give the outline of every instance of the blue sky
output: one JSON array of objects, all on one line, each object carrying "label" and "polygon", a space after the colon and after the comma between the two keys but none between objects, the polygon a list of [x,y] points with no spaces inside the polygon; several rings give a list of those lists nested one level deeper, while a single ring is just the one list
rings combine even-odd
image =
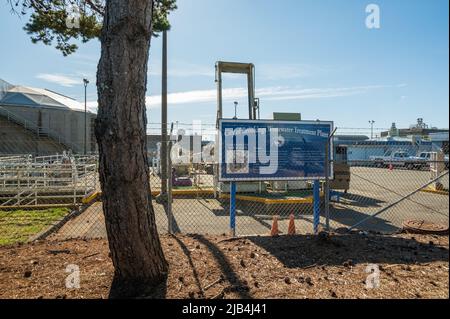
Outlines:
[{"label": "blue sky", "polygon": [[[248,62],[254,63],[256,68],[256,91],[261,100],[261,118],[272,118],[272,112],[301,112],[303,119],[333,120],[346,133],[368,132],[369,120],[375,120],[376,128],[387,128],[395,121],[398,127],[407,127],[421,117],[430,125],[448,128],[449,104],[449,24],[447,0],[344,1],[330,0],[286,0],[280,1],[258,0],[178,0],[178,10],[171,15],[172,29],[169,34],[169,121],[215,123],[216,104],[215,99],[214,66],[216,60]],[[97,61],[100,53],[100,46],[97,40],[82,45],[76,54],[64,58],[55,48],[32,43],[22,28],[26,20],[10,14],[8,6],[4,0],[0,6],[0,28],[2,43],[0,54],[0,77],[11,83],[51,89],[83,101],[82,77],[88,77],[94,84]],[[160,105],[161,37],[152,40],[147,98],[149,123],[160,123]],[[234,100],[239,101],[239,116],[244,117],[246,113],[245,77],[229,76],[225,78],[225,115],[232,117]],[[371,3],[379,4],[381,14],[381,29],[369,29],[365,27],[366,6]],[[88,96],[89,105],[96,106],[96,91],[91,83]],[[150,128],[158,128],[159,124],[149,124]]]}]

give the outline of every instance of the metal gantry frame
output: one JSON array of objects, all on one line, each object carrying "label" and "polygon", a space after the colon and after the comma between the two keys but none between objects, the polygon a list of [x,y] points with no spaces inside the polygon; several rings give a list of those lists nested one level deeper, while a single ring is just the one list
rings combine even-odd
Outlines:
[{"label": "metal gantry frame", "polygon": [[216,126],[218,127],[219,120],[223,118],[223,93],[222,95],[223,88],[222,73],[244,74],[247,76],[248,107],[248,119],[257,119],[258,109],[258,102],[259,100],[255,98],[255,66],[251,63],[230,62],[218,61],[215,66],[215,73],[216,71],[215,79],[217,87],[217,117]]},{"label": "metal gantry frame", "polygon": [[[222,73],[245,74],[247,77],[248,107],[248,119],[253,120],[257,119],[257,113],[259,119],[259,99],[255,99],[255,66],[251,63],[229,62],[221,61],[217,61],[215,67],[215,80],[217,87],[217,105],[216,128],[219,128],[219,120],[224,118],[223,115],[223,86]],[[235,221],[236,199],[236,183],[231,181],[230,186],[230,235],[235,237]],[[216,191],[219,184],[218,179],[218,165],[220,165],[217,160],[218,164],[216,168],[214,191]],[[218,151],[216,148],[216,158],[217,158]],[[218,140],[216,140],[216,147],[218,146]]]}]

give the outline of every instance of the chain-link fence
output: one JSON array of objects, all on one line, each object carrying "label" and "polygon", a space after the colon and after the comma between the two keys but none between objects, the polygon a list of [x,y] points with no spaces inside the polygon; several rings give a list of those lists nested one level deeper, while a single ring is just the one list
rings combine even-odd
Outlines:
[{"label": "chain-link fence", "polygon": [[66,153],[49,156],[37,156],[27,155],[5,156],[0,157],[0,244],[5,244],[25,241],[40,237],[55,231],[57,224],[61,225],[77,212],[84,207],[83,202],[92,195],[99,191],[97,156],[73,155]]},{"label": "chain-link fence", "polygon": [[412,168],[407,165],[395,166],[391,164],[384,165],[371,161],[363,162],[350,162],[350,176],[351,180],[349,190],[345,193],[334,195],[331,207],[331,218],[333,228],[348,227],[364,230],[378,231],[388,233],[395,232],[402,228],[403,223],[408,220],[424,220],[448,226],[448,210],[449,204],[448,189],[449,185],[448,170],[442,169],[438,177],[429,168],[436,165],[446,165],[442,162],[433,162],[429,161],[418,163]]},{"label": "chain-link fence", "polygon": [[[28,241],[39,238],[61,239],[80,238],[105,238],[106,234],[97,169],[97,158],[93,156],[78,156],[57,155],[44,157],[14,156],[0,158],[0,244]],[[343,228],[390,233],[399,231],[406,220],[423,220],[448,226],[449,202],[448,192],[449,186],[448,168],[446,163],[425,161],[415,163],[414,167],[404,165],[382,164],[374,161],[335,162],[337,169],[330,185],[329,208],[329,224],[332,230]],[[192,166],[174,169],[185,177],[179,180],[172,176],[172,205],[161,195],[161,176],[151,169],[150,180],[154,211],[159,233],[175,232],[209,234],[228,234],[230,230],[230,204],[229,183],[215,183],[214,175],[208,166]],[[287,233],[290,216],[294,215],[296,231],[300,233],[312,233],[314,221],[314,200],[312,182],[302,181],[238,183],[236,201],[236,235],[266,235],[270,233],[274,216],[277,216],[279,232],[283,234]],[[324,184],[321,181],[320,204],[320,224],[326,228]],[[443,166],[437,177],[434,168],[438,166]],[[185,184],[179,185],[183,179]]]},{"label": "chain-link fence", "polygon": [[[334,173],[330,180],[328,197],[325,191],[325,181],[320,181],[318,196],[314,196],[314,181],[237,182],[235,235],[269,235],[276,215],[279,232],[285,235],[293,215],[297,233],[313,233],[315,220],[323,227],[329,225],[332,230],[351,229],[389,233],[401,230],[404,222],[408,220],[422,220],[448,226],[449,202],[448,158],[443,156],[441,151],[429,143],[397,143],[395,147],[388,143],[383,146],[374,140],[360,140],[361,132],[353,134],[341,129],[341,135],[335,139],[333,168]],[[39,238],[59,239],[80,238],[106,238],[105,221],[102,208],[100,184],[98,178],[98,157],[94,155],[78,155],[64,152],[45,156],[7,154],[0,155],[0,245],[33,240]],[[168,163],[171,167],[167,187],[161,174],[161,149],[156,145],[162,139],[157,135],[149,135],[147,142],[153,208],[159,233],[174,232],[208,234],[230,234],[230,183],[218,183],[213,162]],[[202,137],[214,134],[213,127],[206,126],[197,136],[192,131],[189,140],[190,148],[198,137],[203,151],[210,145],[202,141]],[[387,147],[394,151],[401,148],[401,161],[384,156]],[[16,137],[8,133],[8,138],[0,141],[10,143]],[[440,152],[441,157],[429,157]],[[161,195],[167,189],[170,196]],[[156,130],[160,127],[149,127]]]}]

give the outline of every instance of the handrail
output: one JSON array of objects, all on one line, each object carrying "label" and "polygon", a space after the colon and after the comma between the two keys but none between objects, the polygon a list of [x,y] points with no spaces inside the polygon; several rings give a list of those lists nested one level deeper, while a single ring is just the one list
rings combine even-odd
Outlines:
[{"label": "handrail", "polygon": [[43,128],[28,120],[23,118],[1,106],[0,107],[0,114],[6,117],[8,121],[13,120],[13,122],[22,126],[26,129],[31,130],[38,134],[45,133],[49,137],[59,143],[64,145],[72,150],[77,148],[76,144],[72,143],[61,137],[61,134],[48,128]]}]

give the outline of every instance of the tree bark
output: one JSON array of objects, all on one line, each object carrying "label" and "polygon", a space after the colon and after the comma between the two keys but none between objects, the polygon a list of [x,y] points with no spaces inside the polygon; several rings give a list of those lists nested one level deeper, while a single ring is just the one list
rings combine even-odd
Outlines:
[{"label": "tree bark", "polygon": [[107,0],[105,10],[105,15],[101,37],[101,57],[97,69],[98,110],[95,132],[99,148],[99,172],[103,198],[103,208],[111,256],[115,269],[115,275],[110,297],[130,297],[144,294],[163,281],[166,277],[168,267],[160,243],[151,200],[146,145],[146,115],[145,100],[149,51],[152,32],[152,22],[153,0]]}]

